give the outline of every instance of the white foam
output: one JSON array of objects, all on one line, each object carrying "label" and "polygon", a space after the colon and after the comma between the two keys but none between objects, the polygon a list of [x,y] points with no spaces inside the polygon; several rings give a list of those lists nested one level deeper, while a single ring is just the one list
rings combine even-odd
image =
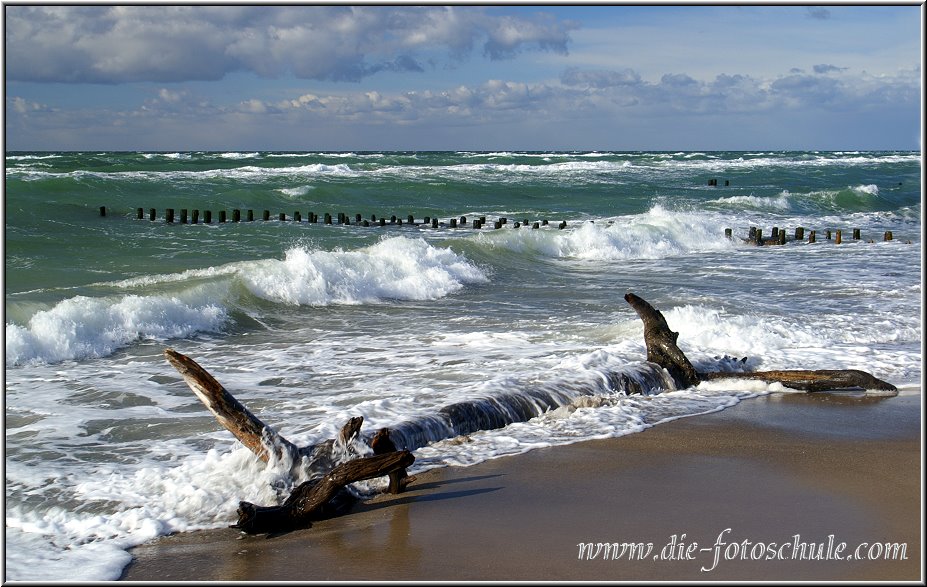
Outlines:
[{"label": "white foam", "polygon": [[768,197],[749,195],[742,195],[719,198],[711,202],[727,205],[739,209],[769,210],[786,211],[791,209],[790,197],[791,195],[786,189],[776,196]]},{"label": "white foam", "polygon": [[84,359],[105,356],[139,339],[164,340],[187,336],[199,332],[214,332],[221,329],[226,319],[226,309],[211,303],[192,303],[173,296],[147,296],[130,295],[118,298],[96,298],[78,296],[59,302],[52,309],[36,312],[25,327],[6,323],[6,362],[15,365],[38,361],[55,362],[72,359]]},{"label": "white foam", "polygon": [[283,260],[270,259],[242,262],[166,275],[150,275],[101,285],[124,289],[142,289],[173,284],[186,288],[177,295],[128,295],[97,298],[78,296],[63,300],[49,309],[36,312],[25,326],[14,323],[6,324],[6,361],[12,365],[102,357],[142,339],[166,340],[221,330],[227,322],[229,307],[226,297],[229,285],[211,285],[215,279],[231,277],[240,281],[254,296],[277,303],[318,306],[334,304],[354,305],[395,300],[434,300],[458,292],[467,285],[489,282],[486,274],[478,267],[450,249],[434,247],[421,239],[401,237],[385,238],[372,246],[356,251],[323,251],[301,246],[288,249]]},{"label": "white foam", "polygon": [[8,521],[6,532],[5,555],[6,553],[5,579],[11,581],[20,581],[57,582],[65,580],[88,580],[115,581],[120,577],[125,566],[133,559],[126,549],[132,545],[124,545],[116,541],[98,542],[72,546],[56,545],[49,536],[38,532],[27,531],[11,526]]},{"label": "white foam", "polygon": [[224,276],[236,275],[245,268],[250,267],[255,261],[232,263],[217,267],[210,267],[202,269],[191,269],[178,273],[154,275],[148,275],[111,282],[99,282],[91,285],[102,287],[109,286],[122,289],[144,288],[163,284],[185,282],[194,282],[200,280],[206,280]]},{"label": "white foam", "polygon": [[277,191],[289,197],[294,198],[298,198],[304,196],[314,189],[316,188],[311,185],[303,185],[290,188],[279,188]]},{"label": "white foam", "polygon": [[633,165],[628,161],[568,161],[566,162],[557,162],[541,165],[488,163],[476,164],[466,164],[454,165],[443,168],[433,168],[446,173],[455,173],[465,175],[476,173],[485,174],[501,173],[512,174],[555,175],[566,173],[578,173],[596,171],[602,172],[617,171],[625,171]]},{"label": "white foam", "polygon": [[873,164],[908,163],[920,161],[920,153],[874,154],[863,154],[856,156],[842,156],[831,153],[820,153],[814,155],[792,158],[785,160],[780,155],[758,156],[754,157],[749,155],[728,159],[692,160],[671,160],[659,166],[671,169],[715,171],[719,172],[727,170],[750,169],[760,169],[770,167],[799,168],[849,167]]},{"label": "white foam", "polygon": [[[51,174],[23,168],[11,168],[7,173],[21,175],[28,179],[40,179],[44,177],[97,177],[103,179],[134,179],[158,181],[210,179],[219,177],[254,180],[265,177],[302,176],[358,177],[397,176],[416,179],[435,176],[470,179],[514,181],[528,176],[546,180],[561,180],[566,176],[571,182],[588,181],[584,174],[632,174],[714,172],[771,167],[799,168],[804,167],[846,167],[859,165],[920,162],[920,155],[916,153],[841,155],[825,153],[784,161],[781,156],[743,156],[731,159],[723,159],[707,155],[705,159],[695,159],[685,155],[681,158],[667,154],[641,153],[573,153],[568,156],[581,160],[557,161],[564,153],[534,154],[501,152],[490,155],[501,157],[533,157],[548,161],[541,164],[471,163],[447,165],[407,166],[388,166],[365,169],[354,169],[345,164],[332,165],[320,163],[289,167],[262,167],[248,166],[234,169],[110,172],[100,172],[84,170]],[[332,158],[383,158],[383,153],[358,155],[350,153],[293,153],[268,156],[316,156]],[[221,159],[238,160],[261,157],[260,153],[229,152],[213,155]],[[471,153],[472,157],[486,157],[487,153]],[[618,156],[621,160],[607,160]]]},{"label": "white foam", "polygon": [[46,155],[7,155],[6,159],[11,161],[30,160],[40,160],[60,158],[64,155],[56,154],[48,154]]},{"label": "white foam", "polygon": [[879,195],[879,189],[877,185],[873,184],[867,184],[865,185],[858,185],[850,188],[856,193],[876,196]]},{"label": "white foam", "polygon": [[70,177],[78,179],[91,178],[106,180],[121,180],[158,182],[186,180],[196,181],[218,179],[235,179],[257,181],[265,178],[288,177],[305,177],[332,176],[355,177],[360,174],[346,164],[329,165],[319,163],[288,167],[265,167],[249,165],[230,169],[218,168],[198,171],[184,170],[156,171],[129,171],[105,172],[84,170],[56,173],[37,171],[30,168],[13,168],[9,171],[21,176],[26,180],[36,180],[52,178]]},{"label": "white foam", "polygon": [[164,158],[178,160],[192,160],[192,153],[172,152],[174,153],[141,153],[141,156],[146,159],[151,159]]},{"label": "white foam", "polygon": [[331,165],[318,163],[289,167],[271,167],[247,166],[231,169],[220,169],[200,171],[175,171],[149,175],[144,178],[160,182],[166,179],[207,179],[220,178],[254,180],[265,178],[294,176],[294,177],[336,176],[354,177],[360,174],[346,164]]},{"label": "white foam", "polygon": [[645,214],[617,218],[611,221],[585,222],[578,226],[564,230],[538,230],[528,229],[496,231],[480,234],[477,240],[492,247],[524,252],[533,252],[549,257],[594,260],[660,259],[695,252],[728,249],[734,245],[717,230],[718,222],[713,215],[701,213],[671,212],[657,203]]},{"label": "white foam", "polygon": [[259,156],[259,153],[255,152],[227,152],[219,154],[219,157],[226,159],[240,159],[255,158]]},{"label": "white foam", "polygon": [[306,305],[352,304],[375,303],[387,300],[434,300],[458,291],[468,284],[485,283],[488,279],[482,270],[449,249],[437,248],[420,239],[396,237],[384,239],[372,246],[358,251],[324,251],[298,247],[288,250],[283,261],[264,261],[254,270],[241,275],[241,279],[252,294],[267,300],[289,304]]},{"label": "white foam", "polygon": [[[109,469],[102,468],[86,478],[65,477],[57,480],[60,490],[69,492],[90,506],[82,512],[70,512],[57,507],[24,510],[18,507],[8,509],[6,518],[8,535],[7,553],[24,564],[17,564],[15,580],[60,580],[66,576],[80,580],[117,580],[131,557],[125,550],[153,538],[174,532],[224,527],[233,519],[240,498],[259,503],[275,503],[279,497],[274,487],[282,489],[291,488],[297,480],[289,479],[286,467],[273,463],[266,465],[257,460],[249,450],[240,447],[224,453],[211,449],[204,455],[188,457],[175,467],[145,467],[135,470]],[[104,508],[93,508],[94,503],[106,504]]]},{"label": "white foam", "polygon": [[[890,358],[877,350],[881,345],[903,341],[917,341],[920,337],[919,324],[910,324],[902,317],[879,313],[855,316],[828,315],[817,319],[804,316],[799,320],[793,320],[787,315],[763,315],[747,314],[731,316],[716,308],[687,305],[666,309],[662,311],[671,329],[679,332],[680,340],[684,341],[687,355],[693,363],[704,363],[710,370],[715,368],[718,354],[749,358],[744,368],[751,370],[794,369],[798,365],[806,369],[862,369],[884,378],[902,380],[919,370],[920,355],[916,351],[908,352],[898,347]],[[845,328],[834,327],[841,322],[845,323]]]}]

